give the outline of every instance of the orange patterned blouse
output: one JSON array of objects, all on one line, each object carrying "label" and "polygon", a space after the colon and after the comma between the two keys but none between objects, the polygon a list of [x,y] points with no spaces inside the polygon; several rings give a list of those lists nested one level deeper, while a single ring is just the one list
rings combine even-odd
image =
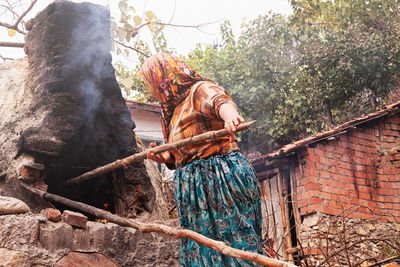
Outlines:
[{"label": "orange patterned blouse", "polygon": [[[224,122],[219,116],[219,110],[222,104],[229,103],[236,105],[223,87],[211,81],[199,81],[193,85],[189,94],[175,109],[169,127],[169,131],[168,142],[170,143],[209,131],[223,129],[224,127]],[[175,161],[175,166],[167,166],[173,168],[179,167],[180,165],[189,163],[196,159],[202,159],[211,156],[239,150],[237,141],[230,142],[230,136],[224,136],[216,139],[193,145],[183,147],[177,150],[170,151]]]}]

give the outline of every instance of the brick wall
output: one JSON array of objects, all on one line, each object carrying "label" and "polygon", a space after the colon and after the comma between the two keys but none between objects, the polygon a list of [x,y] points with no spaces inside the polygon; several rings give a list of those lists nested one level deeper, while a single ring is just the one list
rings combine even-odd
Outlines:
[{"label": "brick wall", "polygon": [[317,211],[332,215],[345,215],[351,218],[369,219],[376,219],[393,222],[400,217],[400,115],[396,114],[388,117],[383,117],[377,120],[353,128],[331,140],[322,141],[299,152],[300,163],[296,174],[298,201],[298,206],[302,215]]}]

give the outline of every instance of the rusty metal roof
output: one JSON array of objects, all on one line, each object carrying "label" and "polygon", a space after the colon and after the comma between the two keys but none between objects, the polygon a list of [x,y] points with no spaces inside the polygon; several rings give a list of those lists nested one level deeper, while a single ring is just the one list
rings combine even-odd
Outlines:
[{"label": "rusty metal roof", "polygon": [[161,113],[160,105],[156,103],[152,103],[136,101],[132,100],[125,99],[126,103],[127,103],[128,107],[133,108],[138,108],[155,112],[160,113]]},{"label": "rusty metal roof", "polygon": [[319,141],[325,140],[340,134],[345,133],[347,129],[355,127],[390,114],[396,113],[400,111],[400,101],[393,104],[385,106],[384,108],[377,111],[361,117],[352,120],[337,126],[330,130],[325,131],[303,139],[290,143],[277,150],[267,154],[263,155],[256,159],[250,160],[253,162],[265,159],[272,159],[284,156],[300,148],[310,144],[315,143]]}]

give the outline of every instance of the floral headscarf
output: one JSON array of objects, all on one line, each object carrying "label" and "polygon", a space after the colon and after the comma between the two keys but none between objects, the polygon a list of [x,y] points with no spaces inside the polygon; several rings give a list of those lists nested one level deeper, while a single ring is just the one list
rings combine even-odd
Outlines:
[{"label": "floral headscarf", "polygon": [[165,53],[159,53],[146,60],[139,72],[139,77],[153,96],[157,98],[161,104],[162,114],[161,120],[163,129],[164,136],[167,140],[169,133],[169,126],[175,107],[183,101],[189,93],[192,86],[199,81],[208,79],[204,78],[188,66],[188,65],[178,58],[172,55]]}]

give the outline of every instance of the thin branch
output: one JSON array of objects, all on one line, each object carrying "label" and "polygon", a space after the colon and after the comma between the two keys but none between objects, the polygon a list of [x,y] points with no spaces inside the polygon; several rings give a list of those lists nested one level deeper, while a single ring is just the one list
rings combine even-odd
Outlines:
[{"label": "thin branch", "polygon": [[[32,0],[32,1],[29,7],[18,17],[17,21],[13,24],[6,23],[4,22],[0,22],[0,26],[15,30],[16,31],[20,33],[25,35],[27,33],[21,30],[20,30],[18,26],[22,20],[26,15],[33,7],[36,4],[37,0]],[[16,13],[13,11],[11,12],[15,15]],[[11,9],[11,5],[7,2],[10,6]]]},{"label": "thin branch", "polygon": [[60,203],[69,207],[91,215],[100,218],[106,219],[121,226],[133,228],[145,233],[154,232],[163,233],[176,238],[188,238],[204,246],[208,247],[228,256],[258,263],[266,266],[277,267],[296,267],[293,264],[267,257],[253,252],[236,249],[226,245],[224,242],[211,239],[191,230],[175,228],[165,225],[154,223],[144,223],[133,219],[129,219],[121,217],[104,210],[79,202],[75,201],[56,195],[32,188],[25,184],[21,184],[22,187],[46,200],[53,201]]},{"label": "thin branch", "polygon": [[2,5],[0,5],[0,7],[2,7],[6,9],[13,14],[15,18],[18,18],[19,16],[19,14],[14,11],[10,6]]},{"label": "thin branch", "polygon": [[3,61],[10,60],[15,60],[13,58],[3,57],[1,54],[0,57]]},{"label": "thin branch", "polygon": [[35,4],[36,4],[37,0],[32,0],[31,4],[22,14],[18,19],[15,24],[14,24],[17,29],[18,25],[28,12],[32,9]]},{"label": "thin branch", "polygon": [[176,27],[185,28],[194,28],[206,34],[210,34],[201,30],[200,27],[201,27],[219,22],[222,20],[216,20],[218,21],[211,22],[195,25],[189,25],[173,24],[160,22],[154,21],[150,21],[143,24],[137,27],[136,26],[136,30],[138,30],[147,25],[152,23],[155,24],[159,25]]},{"label": "thin branch", "polygon": [[[25,44],[26,43],[14,42],[0,42],[0,47],[16,47],[23,48]],[[1,23],[0,21],[0,25],[1,27]]]},{"label": "thin branch", "polygon": [[150,56],[136,48],[133,47],[125,44],[115,39],[113,39],[114,41],[115,42],[120,45],[126,48],[131,49],[147,57],[151,57]]},{"label": "thin branch", "polygon": [[170,24],[172,21],[174,17],[176,10],[176,0],[174,2],[174,9],[171,17],[168,23]]}]

